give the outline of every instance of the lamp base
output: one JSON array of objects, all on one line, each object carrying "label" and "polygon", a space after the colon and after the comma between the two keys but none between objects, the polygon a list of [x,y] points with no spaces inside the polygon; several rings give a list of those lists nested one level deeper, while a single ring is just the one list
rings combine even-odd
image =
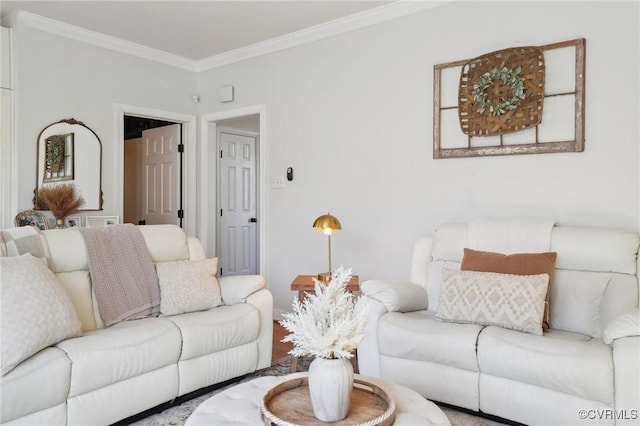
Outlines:
[{"label": "lamp base", "polygon": [[325,283],[329,283],[327,282],[331,281],[332,276],[330,272],[323,272],[325,273],[320,273],[317,275],[317,279],[322,282]]}]

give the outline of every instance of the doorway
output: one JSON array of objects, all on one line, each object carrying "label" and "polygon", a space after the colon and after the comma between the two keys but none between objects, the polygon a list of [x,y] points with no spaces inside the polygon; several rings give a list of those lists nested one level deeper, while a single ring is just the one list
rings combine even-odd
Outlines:
[{"label": "doorway", "polygon": [[248,275],[257,275],[258,220],[257,215],[257,204],[258,200],[257,185],[257,148],[260,141],[256,132],[218,126],[217,133],[218,166],[217,205],[217,238],[216,242],[219,271],[219,276]]},{"label": "doorway", "polygon": [[203,213],[198,202],[199,195],[197,167],[200,163],[197,153],[196,128],[197,117],[193,115],[132,105],[115,103],[115,121],[114,126],[118,141],[115,145],[116,166],[113,175],[114,186],[116,190],[114,196],[118,216],[123,219],[124,213],[124,117],[129,116],[179,123],[181,127],[181,141],[184,146],[182,174],[183,178],[183,228],[186,234],[202,239],[203,235],[198,228],[198,212]]},{"label": "doorway", "polygon": [[[266,274],[266,257],[265,253],[266,241],[266,207],[265,203],[266,185],[266,156],[267,142],[265,134],[265,109],[263,105],[257,105],[248,107],[209,114],[202,117],[201,125],[202,145],[202,160],[210,166],[202,168],[202,182],[207,182],[203,191],[204,208],[209,212],[201,217],[200,227],[206,248],[210,256],[224,257],[224,252],[228,252],[233,249],[228,239],[218,237],[224,233],[220,231],[220,208],[222,204],[219,198],[221,182],[220,173],[221,169],[219,143],[221,130],[234,132],[243,135],[256,138],[255,159],[255,178],[256,186],[255,195],[256,209],[255,214],[244,219],[249,225],[241,234],[251,238],[251,232],[255,233],[256,246],[255,261],[257,274]],[[229,275],[222,261],[222,275]],[[243,254],[245,260],[250,257]],[[255,217],[255,222],[250,221]]]},{"label": "doorway", "polygon": [[153,224],[176,224],[182,227],[183,211],[182,201],[183,187],[182,173],[183,169],[182,153],[184,149],[181,137],[182,132],[181,124],[163,120],[124,115],[124,152],[123,223],[131,223],[140,225]]}]

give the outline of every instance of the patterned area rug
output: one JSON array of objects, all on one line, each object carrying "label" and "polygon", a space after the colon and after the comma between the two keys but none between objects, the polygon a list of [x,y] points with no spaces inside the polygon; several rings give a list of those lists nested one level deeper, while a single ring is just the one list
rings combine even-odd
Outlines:
[{"label": "patterned area rug", "polygon": [[[290,374],[291,357],[286,357],[281,360],[271,367],[257,371],[242,378],[236,382],[196,397],[186,401],[181,404],[173,406],[159,413],[151,415],[141,420],[133,422],[128,424],[135,426],[183,426],[187,419],[196,408],[211,396],[239,383],[251,380],[257,377],[266,376],[276,376]],[[444,411],[453,426],[498,426],[504,424],[498,422],[464,412],[441,406],[440,408]],[[307,371],[311,358],[304,358],[299,360],[297,371]]]}]

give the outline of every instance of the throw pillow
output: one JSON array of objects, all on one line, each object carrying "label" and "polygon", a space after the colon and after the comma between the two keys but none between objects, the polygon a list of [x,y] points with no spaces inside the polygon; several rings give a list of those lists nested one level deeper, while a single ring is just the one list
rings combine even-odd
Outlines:
[{"label": "throw pillow", "polygon": [[19,256],[0,258],[0,304],[1,368],[1,374],[5,375],[20,363],[41,350],[68,338],[81,336],[81,324],[66,291],[50,269],[39,259],[30,254]]},{"label": "throw pillow", "polygon": [[549,326],[550,298],[551,290],[557,252],[529,253],[519,253],[508,255],[499,253],[480,251],[464,248],[464,254],[461,266],[461,270],[502,273],[506,274],[525,275],[547,274],[549,277],[549,282],[545,298],[545,302],[543,322],[543,330],[547,331]]},{"label": "throw pillow", "polygon": [[463,323],[474,323],[484,325],[493,325],[538,335],[542,335],[542,322],[544,307],[544,301],[549,279],[547,274],[525,275],[502,274],[489,272],[458,271],[443,267],[441,290],[438,309],[435,318],[443,321]]},{"label": "throw pillow", "polygon": [[29,253],[38,258],[46,265],[49,265],[47,260],[48,254],[44,238],[38,228],[34,226],[24,226],[22,227],[16,227],[0,231],[0,237],[4,242],[4,255],[9,256],[18,256]]},{"label": "throw pillow", "polygon": [[217,258],[193,261],[187,260],[159,262],[156,266],[160,288],[160,314],[167,316],[210,309],[222,304],[220,286],[215,276],[217,271]]}]

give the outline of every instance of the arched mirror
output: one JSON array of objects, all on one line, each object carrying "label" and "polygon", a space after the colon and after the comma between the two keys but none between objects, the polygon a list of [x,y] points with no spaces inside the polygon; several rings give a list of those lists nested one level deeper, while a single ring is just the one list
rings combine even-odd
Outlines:
[{"label": "arched mirror", "polygon": [[43,129],[38,136],[37,175],[34,203],[34,210],[46,210],[46,208],[38,198],[38,189],[44,186],[54,185],[62,183],[75,185],[78,192],[85,200],[85,204],[80,210],[103,210],[103,203],[101,182],[102,158],[102,147],[101,142],[97,134],[83,123],[72,118],[50,124]]}]

